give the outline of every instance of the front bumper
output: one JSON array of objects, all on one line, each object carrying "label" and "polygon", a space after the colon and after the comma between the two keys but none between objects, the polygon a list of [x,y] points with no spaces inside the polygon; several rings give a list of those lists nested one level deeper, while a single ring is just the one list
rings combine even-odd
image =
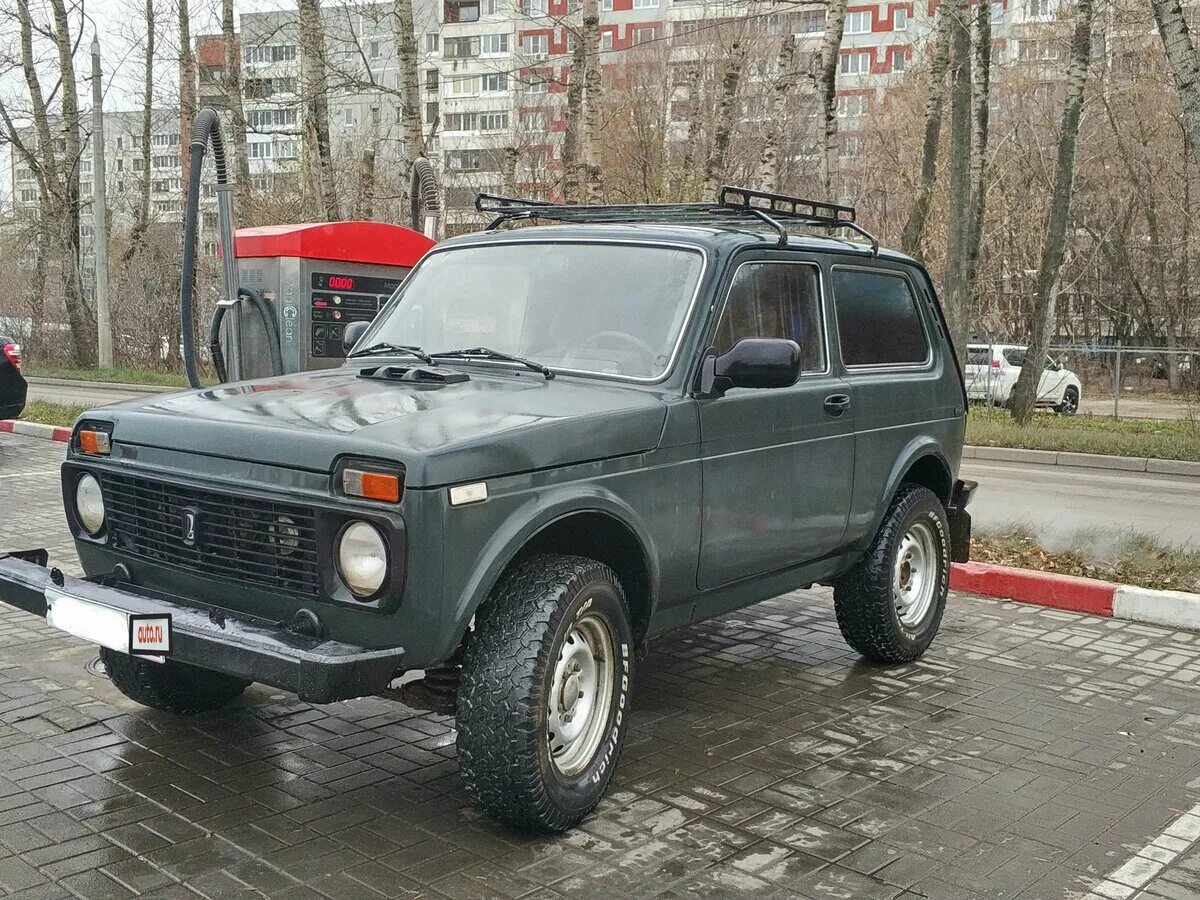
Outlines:
[{"label": "front bumper", "polygon": [[46,589],[126,613],[172,616],[172,659],[293,692],[306,702],[325,703],[379,694],[402,668],[405,652],[403,648],[370,650],[344,643],[306,636],[287,629],[282,625],[214,608],[199,608],[141,592],[133,585],[103,583],[63,575],[56,569],[48,568],[45,551],[0,555],[0,602],[45,618],[47,611]]}]

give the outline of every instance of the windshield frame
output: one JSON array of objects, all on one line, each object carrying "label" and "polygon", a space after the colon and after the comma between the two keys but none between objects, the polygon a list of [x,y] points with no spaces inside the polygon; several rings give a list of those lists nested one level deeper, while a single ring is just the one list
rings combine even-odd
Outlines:
[{"label": "windshield frame", "polygon": [[[559,244],[621,245],[689,251],[700,256],[701,265],[691,297],[687,299],[687,306],[667,362],[661,374],[652,376],[636,376],[562,367],[555,365],[550,366],[556,375],[572,375],[644,385],[659,384],[668,380],[674,373],[684,343],[695,319],[698,300],[706,282],[711,260],[709,249],[699,244],[656,239],[568,237],[541,238],[535,237],[506,237],[500,240],[482,240],[436,246],[428,251],[407,275],[377,315],[359,342],[368,345],[368,340],[400,303],[402,295],[413,277],[431,256],[459,250],[511,245],[534,244],[552,245]],[[514,364],[508,361],[485,359],[460,360],[455,357],[440,357],[470,364],[511,369]]]}]

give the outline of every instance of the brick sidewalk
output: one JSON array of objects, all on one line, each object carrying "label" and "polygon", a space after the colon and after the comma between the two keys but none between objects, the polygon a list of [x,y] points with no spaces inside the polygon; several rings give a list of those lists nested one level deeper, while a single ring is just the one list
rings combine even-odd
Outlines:
[{"label": "brick sidewalk", "polygon": [[[473,812],[458,779],[452,721],[374,698],[318,708],[260,687],[222,713],[182,720],[136,707],[83,667],[95,652],[22,613],[0,611],[0,896],[340,897],[771,896],[826,898],[1079,897],[1116,871],[1200,801],[1200,635],[954,596],[938,639],[923,662],[891,670],[866,665],[848,650],[837,631],[827,591],[788,595],[656,642],[638,674],[630,738],[609,797],[581,829],[559,839],[528,839],[502,830]],[[60,509],[55,446],[0,434],[0,548],[46,545],[59,565],[73,560]],[[1145,884],[1147,897],[1178,898],[1200,895],[1200,848],[1188,841],[1173,861]]]}]

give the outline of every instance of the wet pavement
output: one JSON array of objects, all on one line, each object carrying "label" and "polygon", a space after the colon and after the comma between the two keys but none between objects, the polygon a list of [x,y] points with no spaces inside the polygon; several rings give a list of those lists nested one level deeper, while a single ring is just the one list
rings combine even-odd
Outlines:
[{"label": "wet pavement", "polygon": [[[844,645],[826,590],[787,595],[655,642],[638,673],[629,740],[609,797],[582,827],[564,837],[528,839],[491,824],[471,808],[458,777],[452,720],[374,699],[317,707],[256,687],[226,711],[189,720],[140,709],[84,668],[95,651],[20,612],[0,611],[0,897],[165,897],[647,897],[728,896],[836,898],[1105,897],[1196,898],[1200,892],[1200,635],[960,596],[952,596],[942,633],[924,660],[888,669],[864,664]],[[63,523],[55,469],[61,446],[0,434],[0,547],[47,546],[64,569],[75,563]]]}]

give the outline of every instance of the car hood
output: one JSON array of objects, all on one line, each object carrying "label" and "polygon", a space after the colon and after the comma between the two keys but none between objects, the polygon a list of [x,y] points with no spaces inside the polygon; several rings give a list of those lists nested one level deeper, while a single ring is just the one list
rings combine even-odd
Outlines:
[{"label": "car hood", "polygon": [[564,376],[548,381],[535,372],[488,371],[472,366],[468,381],[437,386],[360,376],[356,366],[155,396],[106,407],[87,417],[112,420],[116,442],[166,448],[318,471],[330,471],[337,457],[350,455],[392,460],[406,465],[406,482],[413,487],[441,485],[642,452],[658,445],[667,409],[658,394],[626,384]]}]

